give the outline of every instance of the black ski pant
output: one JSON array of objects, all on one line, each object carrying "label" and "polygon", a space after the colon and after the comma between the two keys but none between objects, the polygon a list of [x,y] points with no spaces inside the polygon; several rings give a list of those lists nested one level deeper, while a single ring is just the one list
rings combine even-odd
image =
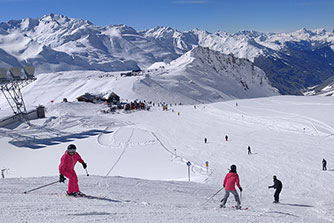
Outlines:
[{"label": "black ski pant", "polygon": [[277,202],[279,202],[279,195],[281,191],[281,189],[276,189],[275,193],[274,194],[274,200]]}]

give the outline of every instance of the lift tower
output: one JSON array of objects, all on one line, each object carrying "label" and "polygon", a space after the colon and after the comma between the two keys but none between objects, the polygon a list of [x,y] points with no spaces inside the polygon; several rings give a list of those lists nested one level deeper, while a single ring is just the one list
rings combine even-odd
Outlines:
[{"label": "lift tower", "polygon": [[34,74],[35,70],[33,66],[26,66],[23,73],[21,68],[17,67],[11,67],[9,70],[9,74],[5,68],[0,68],[0,89],[5,97],[12,110],[14,114],[18,115],[21,121],[26,122],[29,126],[30,124],[27,116],[27,112],[26,108],[21,91],[21,87],[22,88],[30,83],[35,80]]}]

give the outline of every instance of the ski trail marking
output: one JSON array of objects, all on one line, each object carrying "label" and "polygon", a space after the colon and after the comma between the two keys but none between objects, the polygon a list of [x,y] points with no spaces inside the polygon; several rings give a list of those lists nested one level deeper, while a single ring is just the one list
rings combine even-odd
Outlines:
[{"label": "ski trail marking", "polygon": [[118,163],[121,159],[125,152],[128,147],[128,144],[132,137],[134,132],[134,128],[133,127],[129,138],[126,143],[125,142],[124,148],[122,152],[116,161],[106,175],[107,177],[110,173]]},{"label": "ski trail marking", "polygon": [[[206,167],[203,167],[193,163],[191,169],[191,171],[200,175],[204,175],[210,176],[213,172],[211,168],[207,169],[209,170],[207,173]],[[180,158],[181,162],[185,164],[187,161],[186,159],[180,156],[175,155],[175,154],[168,149],[156,135],[155,133],[151,131],[151,133],[156,139],[165,150],[174,156],[176,157],[172,160],[175,160],[176,158]],[[204,171],[204,174],[203,173]]]}]

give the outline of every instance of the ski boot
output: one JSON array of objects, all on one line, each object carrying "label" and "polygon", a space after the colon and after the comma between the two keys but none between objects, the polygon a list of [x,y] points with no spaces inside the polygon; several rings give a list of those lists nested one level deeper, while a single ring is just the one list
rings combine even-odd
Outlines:
[{"label": "ski boot", "polygon": [[85,197],[87,195],[83,193],[79,191],[80,192],[76,192],[77,196],[81,197]]},{"label": "ski boot", "polygon": [[82,197],[87,196],[85,194],[79,191],[80,192],[74,192],[68,193],[67,191],[67,195],[69,196],[78,197]]},{"label": "ski boot", "polygon": [[70,192],[72,193],[67,192],[67,195],[70,196],[77,197],[77,195],[78,197],[77,192]]}]

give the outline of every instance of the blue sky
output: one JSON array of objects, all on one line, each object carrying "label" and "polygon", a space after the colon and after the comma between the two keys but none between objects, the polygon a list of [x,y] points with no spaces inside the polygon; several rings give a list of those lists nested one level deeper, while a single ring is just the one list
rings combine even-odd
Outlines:
[{"label": "blue sky", "polygon": [[30,17],[31,18],[38,18],[50,13],[62,14],[69,17],[88,20],[97,25],[125,24],[139,30],[151,28],[158,26],[169,26],[181,31],[190,30],[196,28],[213,32],[220,30],[232,33],[242,30],[253,30],[265,32],[290,32],[304,27],[309,29],[320,28],[324,28],[330,30],[334,30],[334,0],[231,0],[80,0],[0,0],[0,21],[3,22]]}]

